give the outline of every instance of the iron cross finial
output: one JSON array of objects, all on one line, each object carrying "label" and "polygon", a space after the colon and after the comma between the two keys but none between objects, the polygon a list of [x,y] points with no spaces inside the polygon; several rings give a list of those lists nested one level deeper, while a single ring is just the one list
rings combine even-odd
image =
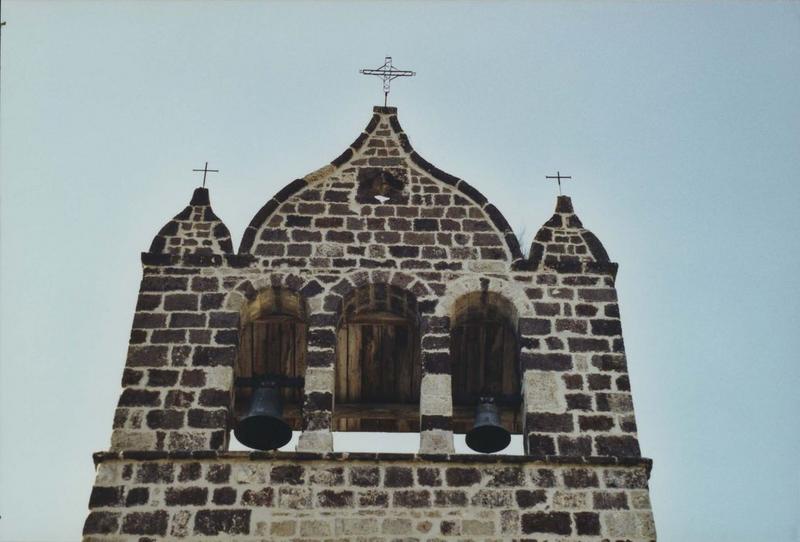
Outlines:
[{"label": "iron cross finial", "polygon": [[557,171],[557,172],[556,176],[546,176],[546,179],[550,180],[551,179],[556,179],[558,183],[559,191],[559,195],[562,195],[561,186],[561,180],[564,179],[572,179],[572,177],[570,176],[564,176],[560,175],[560,171]]},{"label": "iron cross finial", "polygon": [[219,172],[219,170],[212,169],[208,169],[208,162],[206,161],[203,169],[194,169],[191,171],[196,172],[202,172],[204,173],[203,178],[203,182],[202,187],[205,188],[206,178],[208,172]]},{"label": "iron cross finial", "polygon": [[408,77],[417,75],[414,71],[395,69],[392,65],[392,56],[386,56],[384,65],[375,69],[363,69],[359,70],[359,74],[370,75],[376,75],[382,78],[383,82],[384,99],[384,106],[387,106],[388,102],[388,96],[390,89],[390,82],[397,77]]}]

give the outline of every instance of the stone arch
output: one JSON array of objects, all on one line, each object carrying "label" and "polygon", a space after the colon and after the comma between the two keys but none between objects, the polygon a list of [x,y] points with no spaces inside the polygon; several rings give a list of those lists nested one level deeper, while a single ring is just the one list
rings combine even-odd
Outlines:
[{"label": "stone arch", "polygon": [[455,301],[464,295],[474,292],[490,292],[500,296],[509,302],[516,312],[516,319],[534,314],[532,305],[526,295],[523,287],[518,283],[502,278],[490,276],[464,276],[457,280],[448,283],[446,291],[437,304],[435,315],[452,319]]}]

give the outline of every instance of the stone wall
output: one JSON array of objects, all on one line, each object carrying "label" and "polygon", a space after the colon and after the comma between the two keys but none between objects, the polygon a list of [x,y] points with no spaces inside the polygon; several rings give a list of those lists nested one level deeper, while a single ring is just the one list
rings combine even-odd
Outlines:
[{"label": "stone wall", "polygon": [[616,540],[641,541],[656,539],[647,488],[650,464],[644,459],[588,463],[508,456],[475,456],[425,457],[401,454],[332,454],[324,457],[305,454],[228,453],[224,454],[131,454],[99,454],[97,480],[90,499],[90,513],[84,528],[85,542],[165,539],[337,541],[489,540],[586,541]]}]

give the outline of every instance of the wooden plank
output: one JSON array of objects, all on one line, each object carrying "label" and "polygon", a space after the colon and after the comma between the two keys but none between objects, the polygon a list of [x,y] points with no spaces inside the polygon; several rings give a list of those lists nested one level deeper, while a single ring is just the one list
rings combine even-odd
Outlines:
[{"label": "wooden plank", "polygon": [[348,381],[347,383],[349,356],[348,351],[350,326],[344,325],[338,331],[337,336],[336,359],[335,375],[336,381],[335,392],[336,402],[349,402],[348,387]]},{"label": "wooden plank", "polygon": [[413,398],[412,390],[414,386],[413,377],[413,366],[415,362],[413,355],[413,344],[411,343],[412,335],[408,325],[395,326],[395,338],[393,346],[393,350],[395,357],[395,366],[396,376],[395,381],[396,401],[403,403],[407,403],[412,402]]},{"label": "wooden plank", "polygon": [[349,334],[348,343],[348,355],[347,376],[346,374],[348,392],[347,397],[348,402],[360,401],[361,397],[361,392],[362,372],[364,369],[361,364],[362,362],[364,343],[364,335],[362,327],[358,325],[348,325]]},{"label": "wooden plank", "polygon": [[360,377],[361,389],[358,398],[363,401],[378,401],[382,396],[380,385],[380,360],[379,351],[381,336],[381,326],[376,326],[363,324],[359,325],[362,335],[362,341],[360,353],[361,373]]}]

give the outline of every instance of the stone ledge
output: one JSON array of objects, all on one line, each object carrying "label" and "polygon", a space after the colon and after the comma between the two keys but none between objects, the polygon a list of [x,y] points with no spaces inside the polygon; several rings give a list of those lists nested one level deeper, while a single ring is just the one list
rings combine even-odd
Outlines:
[{"label": "stone ledge", "polygon": [[404,461],[413,462],[507,464],[526,464],[535,463],[559,465],[630,466],[642,466],[646,468],[649,476],[653,463],[652,459],[643,457],[577,456],[566,456],[548,455],[544,456],[463,454],[423,454],[401,453],[340,452],[324,453],[298,452],[257,452],[235,451],[222,452],[210,450],[194,451],[146,451],[129,450],[116,452],[105,451],[93,453],[94,465],[107,461],[120,460],[153,461],[164,460],[184,460],[195,459],[267,461],[276,460],[297,462],[306,461]]}]

